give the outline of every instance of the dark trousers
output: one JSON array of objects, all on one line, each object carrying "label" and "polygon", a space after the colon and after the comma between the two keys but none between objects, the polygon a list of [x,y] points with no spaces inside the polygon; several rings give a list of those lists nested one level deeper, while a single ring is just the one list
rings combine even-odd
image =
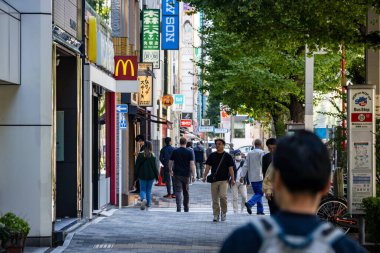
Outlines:
[{"label": "dark trousers", "polygon": [[[167,193],[169,195],[173,193],[173,195],[175,191],[174,190],[174,184],[172,185],[172,179],[169,172],[169,168],[163,168],[163,177],[165,178],[164,182],[166,183]],[[172,192],[172,187],[173,185],[173,190]]]},{"label": "dark trousers", "polygon": [[184,211],[187,212],[189,211],[189,185],[190,179],[189,177],[174,175],[173,179],[174,187],[174,192],[176,196],[176,199],[177,211],[181,211],[182,194],[183,192],[183,201]]},{"label": "dark trousers", "polygon": [[270,211],[270,215],[274,215],[275,214],[279,211],[279,207],[278,206],[273,198],[273,196],[271,200],[268,200],[268,203]]}]

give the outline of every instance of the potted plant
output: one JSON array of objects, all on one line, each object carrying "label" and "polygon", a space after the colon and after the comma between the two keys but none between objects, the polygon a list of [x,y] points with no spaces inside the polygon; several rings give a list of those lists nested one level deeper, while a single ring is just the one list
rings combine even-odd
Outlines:
[{"label": "potted plant", "polygon": [[24,220],[12,213],[8,212],[0,218],[0,223],[4,224],[5,234],[2,238],[2,247],[6,249],[8,253],[16,253],[23,252],[24,247],[26,238],[30,230],[29,224]]},{"label": "potted plant", "polygon": [[9,234],[9,232],[3,223],[0,223],[0,252],[3,252],[2,243],[4,241],[8,238]]}]

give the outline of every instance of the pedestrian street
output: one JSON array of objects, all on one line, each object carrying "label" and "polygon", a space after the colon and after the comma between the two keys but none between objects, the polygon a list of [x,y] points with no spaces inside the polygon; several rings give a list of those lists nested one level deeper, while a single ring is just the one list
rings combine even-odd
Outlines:
[{"label": "pedestrian street", "polygon": [[[126,207],[121,210],[111,209],[104,213],[112,214],[108,217],[100,216],[68,236],[63,246],[56,248],[53,252],[148,252],[218,252],[223,241],[233,230],[255,218],[256,207],[253,208],[253,215],[248,215],[245,208],[241,214],[234,214],[232,208],[232,194],[230,188],[228,194],[228,209],[227,222],[212,222],[212,216],[210,184],[197,181],[190,186],[190,212],[176,212],[175,199],[168,199],[162,198],[166,192],[166,188],[154,186],[152,191],[153,199],[152,207],[147,211],[140,211],[138,202],[134,207]],[[267,216],[269,211],[267,203],[264,198],[264,209]],[[248,197],[252,196],[252,190],[248,186]]]}]

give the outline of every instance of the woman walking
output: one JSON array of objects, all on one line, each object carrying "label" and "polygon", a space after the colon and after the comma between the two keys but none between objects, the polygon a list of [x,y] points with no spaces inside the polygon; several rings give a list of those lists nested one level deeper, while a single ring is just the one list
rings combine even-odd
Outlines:
[{"label": "woman walking", "polygon": [[147,207],[150,207],[151,203],[151,192],[154,180],[158,181],[158,169],[155,156],[152,152],[152,144],[150,141],[146,141],[145,144],[144,151],[139,153],[136,162],[135,171],[136,173],[135,178],[138,178],[140,183],[140,193],[141,205],[140,209],[143,210]]}]

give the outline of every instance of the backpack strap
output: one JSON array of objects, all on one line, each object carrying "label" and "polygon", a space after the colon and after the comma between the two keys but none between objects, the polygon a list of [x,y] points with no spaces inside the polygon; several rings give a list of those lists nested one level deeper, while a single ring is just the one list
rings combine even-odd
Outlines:
[{"label": "backpack strap", "polygon": [[339,229],[332,224],[327,222],[323,222],[312,234],[312,238],[314,239],[318,239],[323,241],[330,245],[334,244],[335,242],[344,236],[344,232]]},{"label": "backpack strap", "polygon": [[271,217],[264,217],[260,216],[252,220],[251,223],[252,226],[257,232],[261,238],[263,240],[269,237],[277,235],[283,232],[282,231],[282,230],[278,223]]}]

